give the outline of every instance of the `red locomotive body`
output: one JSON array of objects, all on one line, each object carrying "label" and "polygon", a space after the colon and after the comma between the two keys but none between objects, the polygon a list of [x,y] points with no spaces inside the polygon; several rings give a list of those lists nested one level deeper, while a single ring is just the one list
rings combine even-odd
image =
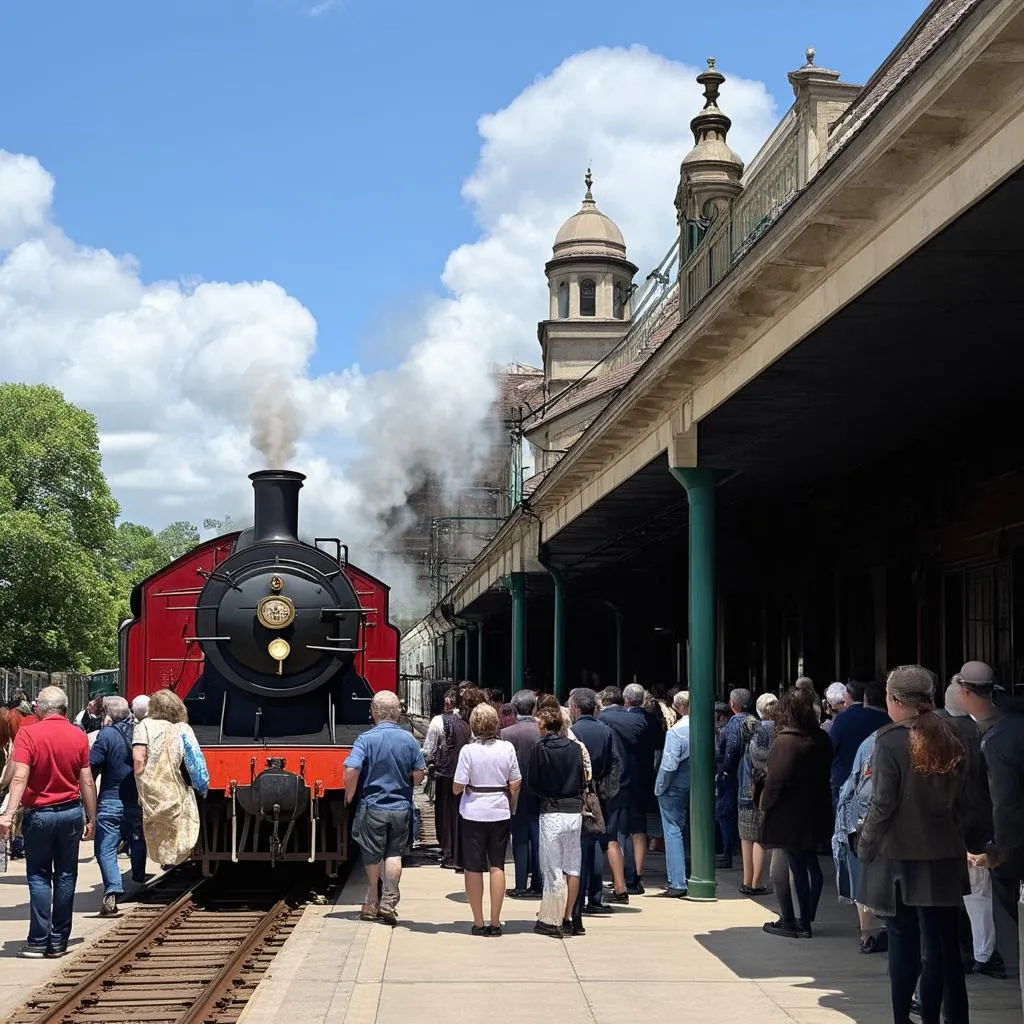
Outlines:
[{"label": "red locomotive body", "polygon": [[297,473],[253,473],[256,502],[256,527],[207,541],[141,583],[132,594],[132,619],[121,628],[121,664],[128,699],[169,687],[183,699],[210,770],[210,793],[200,808],[202,828],[196,856],[209,874],[219,861],[322,861],[332,875],[348,856],[343,763],[357,735],[370,726],[369,702],[374,692],[397,689],[399,632],[389,621],[389,587],[348,562],[344,547],[334,539],[307,544],[297,538],[297,494],[303,478]]}]

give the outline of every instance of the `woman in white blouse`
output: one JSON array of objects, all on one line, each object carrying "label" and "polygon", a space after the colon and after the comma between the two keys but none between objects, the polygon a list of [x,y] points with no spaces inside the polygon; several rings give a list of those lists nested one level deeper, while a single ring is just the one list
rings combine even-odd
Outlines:
[{"label": "woman in white blouse", "polygon": [[[509,840],[510,818],[516,806],[521,785],[521,775],[514,748],[511,743],[496,738],[499,727],[498,713],[491,705],[484,703],[473,709],[469,722],[474,739],[460,750],[452,791],[461,796],[460,813],[462,819],[460,838],[466,893],[473,915],[472,935],[495,937],[501,935],[501,911],[505,890],[505,859]],[[490,924],[485,926],[483,911],[483,873],[489,874],[490,906]]]}]

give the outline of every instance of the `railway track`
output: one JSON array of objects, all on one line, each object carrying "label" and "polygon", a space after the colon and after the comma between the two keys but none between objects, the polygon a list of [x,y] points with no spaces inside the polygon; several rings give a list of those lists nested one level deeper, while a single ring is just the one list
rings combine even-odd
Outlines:
[{"label": "railway track", "polygon": [[113,929],[70,961],[66,969],[35,995],[10,1020],[10,1024],[48,1024],[81,1022],[171,1024],[227,1024],[237,1019],[265,971],[299,919],[309,882],[272,887],[223,881],[219,877],[211,880],[190,879],[184,887],[153,895],[155,899],[134,909]]}]

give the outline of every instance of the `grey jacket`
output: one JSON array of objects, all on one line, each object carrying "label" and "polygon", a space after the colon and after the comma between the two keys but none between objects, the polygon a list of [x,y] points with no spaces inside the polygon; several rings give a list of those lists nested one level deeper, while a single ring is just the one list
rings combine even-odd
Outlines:
[{"label": "grey jacket", "polygon": [[970,891],[967,879],[966,845],[957,811],[963,807],[961,797],[966,775],[965,763],[948,775],[921,775],[911,767],[909,743],[911,722],[886,725],[877,732],[872,762],[873,789],[870,809],[860,833],[857,855],[864,864],[862,895],[865,904],[883,914],[893,912],[896,881],[900,883],[904,902],[912,906],[958,906],[963,894]]}]

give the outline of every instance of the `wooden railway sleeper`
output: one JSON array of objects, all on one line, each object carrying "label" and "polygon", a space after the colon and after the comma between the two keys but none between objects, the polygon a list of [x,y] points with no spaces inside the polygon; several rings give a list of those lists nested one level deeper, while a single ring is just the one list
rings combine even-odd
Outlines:
[{"label": "wooden railway sleeper", "polygon": [[72,1020],[65,1012],[72,1009],[78,1004],[93,1005],[99,1000],[89,991],[114,969],[118,969],[146,942],[162,928],[176,919],[181,912],[189,907],[198,888],[208,883],[204,880],[199,880],[191,886],[177,899],[136,934],[129,941],[119,952],[113,962],[109,959],[104,961],[60,999],[45,1009],[37,1019],[37,1024],[46,1024],[56,1018],[58,1014],[64,1014],[62,1020]]}]

